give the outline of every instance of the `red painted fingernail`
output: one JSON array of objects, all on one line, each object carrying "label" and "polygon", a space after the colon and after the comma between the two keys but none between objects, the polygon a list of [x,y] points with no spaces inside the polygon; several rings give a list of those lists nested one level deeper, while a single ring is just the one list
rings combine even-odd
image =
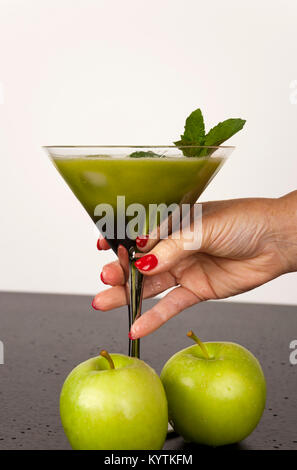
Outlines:
[{"label": "red painted fingernail", "polygon": [[131,340],[135,340],[135,339],[132,335],[130,331],[128,334],[129,339]]},{"label": "red painted fingernail", "polygon": [[97,242],[97,249],[100,250],[101,250],[100,243],[101,239],[99,238]]},{"label": "red painted fingernail", "polygon": [[92,305],[93,309],[97,310],[96,309],[95,304],[95,299],[92,300]]},{"label": "red painted fingernail", "polygon": [[103,274],[101,271],[100,278],[103,283],[107,285],[109,283],[105,282],[104,278],[103,280]]},{"label": "red painted fingernail", "polygon": [[146,255],[140,258],[135,262],[135,266],[139,269],[143,271],[149,271],[156,267],[158,263],[157,257],[155,255],[151,254],[147,255]]},{"label": "red painted fingernail", "polygon": [[144,248],[146,245],[148,241],[149,236],[147,235],[140,235],[142,236],[137,236],[136,239],[136,245],[140,248]]}]

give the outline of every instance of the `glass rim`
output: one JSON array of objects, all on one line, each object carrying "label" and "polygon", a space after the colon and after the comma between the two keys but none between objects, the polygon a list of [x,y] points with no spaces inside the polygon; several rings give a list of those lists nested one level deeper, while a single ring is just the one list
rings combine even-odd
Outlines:
[{"label": "glass rim", "polygon": [[68,149],[91,148],[107,148],[114,149],[127,148],[125,149],[131,148],[133,149],[138,148],[147,149],[151,148],[152,149],[161,148],[184,149],[200,148],[205,149],[235,149],[235,146],[224,146],[192,145],[182,145],[178,146],[174,145],[118,145],[47,145],[41,147],[48,150],[60,148],[63,149]]}]

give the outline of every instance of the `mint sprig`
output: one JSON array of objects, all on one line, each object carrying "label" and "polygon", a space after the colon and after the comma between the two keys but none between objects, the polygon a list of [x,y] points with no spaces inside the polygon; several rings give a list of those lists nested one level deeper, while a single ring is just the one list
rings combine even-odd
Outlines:
[{"label": "mint sprig", "polygon": [[186,120],[184,134],[180,136],[182,139],[173,143],[178,147],[180,147],[184,155],[189,157],[210,155],[213,151],[213,149],[198,148],[181,148],[185,146],[213,146],[215,147],[220,145],[242,129],[246,121],[239,118],[232,118],[219,123],[215,126],[205,135],[205,129],[203,116],[200,109],[195,109]]}]

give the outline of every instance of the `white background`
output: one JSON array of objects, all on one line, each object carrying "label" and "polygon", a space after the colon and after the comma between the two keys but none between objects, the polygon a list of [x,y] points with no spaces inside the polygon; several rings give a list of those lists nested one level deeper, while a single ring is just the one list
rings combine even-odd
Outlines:
[{"label": "white background", "polygon": [[[228,117],[241,117],[247,119],[245,130],[228,142],[238,148],[203,196],[202,200],[253,196],[276,197],[295,189],[297,185],[296,131],[297,117],[297,50],[297,2],[293,0],[206,1],[190,0],[0,0],[0,145],[1,165],[0,290],[84,293],[94,293],[103,287],[99,279],[100,267],[112,258],[112,253],[99,253],[96,249],[96,233],[91,221],[41,150],[42,144],[169,144],[181,134],[185,118],[194,108],[202,107],[208,127]],[[296,274],[289,274],[249,293],[238,296],[234,300],[297,304]]]}]

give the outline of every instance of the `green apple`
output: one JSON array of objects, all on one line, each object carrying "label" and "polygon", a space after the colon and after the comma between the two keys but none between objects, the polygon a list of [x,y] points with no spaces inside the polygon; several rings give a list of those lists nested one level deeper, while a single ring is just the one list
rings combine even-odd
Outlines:
[{"label": "green apple", "polygon": [[229,342],[213,342],[203,343],[190,331],[187,335],[195,340],[198,344],[179,351],[169,359],[162,370],[161,377],[167,397],[170,422],[176,431],[187,441],[214,446],[236,443],[247,437],[257,425],[262,415],[265,406],[266,394],[266,386],[264,374],[258,361],[252,353],[240,345]]},{"label": "green apple", "polygon": [[73,449],[80,450],[155,450],[162,449],[166,437],[168,420],[167,401],[163,386],[156,372],[144,362],[138,359],[119,354],[109,354],[103,350],[98,357],[92,358],[75,367],[66,379],[61,392],[60,401],[60,413],[64,430]]}]

